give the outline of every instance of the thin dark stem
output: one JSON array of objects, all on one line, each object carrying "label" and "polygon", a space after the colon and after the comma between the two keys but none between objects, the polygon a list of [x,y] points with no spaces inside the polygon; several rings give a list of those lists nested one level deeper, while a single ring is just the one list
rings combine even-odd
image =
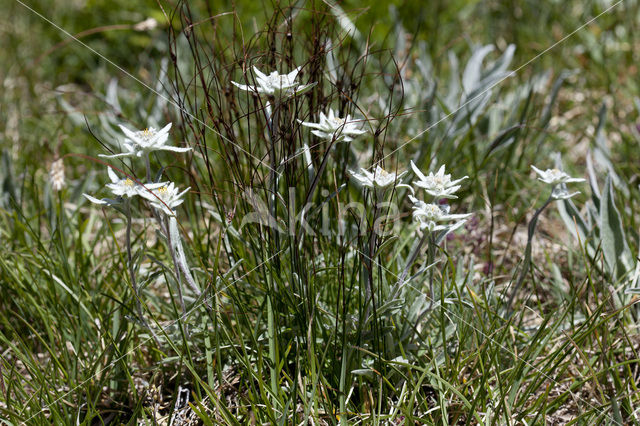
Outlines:
[{"label": "thin dark stem", "polygon": [[[429,244],[427,254],[428,252],[427,260],[428,264],[432,263],[435,258],[435,253],[436,247],[434,234],[430,232],[429,235]],[[429,306],[426,310],[431,310],[435,301],[434,280],[434,276],[433,269],[429,269],[428,274],[429,274],[430,296],[430,302]]]},{"label": "thin dark stem", "polygon": [[[373,292],[373,257],[375,252],[376,236],[376,231],[374,228],[369,239],[368,255],[365,261],[367,272],[366,277],[368,281],[365,286],[365,305],[367,308],[365,316],[365,322],[367,321],[371,313],[372,306],[368,304],[372,302]],[[375,224],[378,218],[379,210],[377,204],[377,199],[374,202],[374,207],[373,224]],[[376,195],[376,199],[379,192],[376,191],[372,191],[372,196]]]}]

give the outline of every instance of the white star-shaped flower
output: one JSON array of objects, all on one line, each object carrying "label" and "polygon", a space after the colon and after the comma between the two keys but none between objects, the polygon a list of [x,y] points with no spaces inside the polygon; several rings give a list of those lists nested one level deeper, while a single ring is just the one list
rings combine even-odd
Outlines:
[{"label": "white star-shaped flower", "polygon": [[[426,203],[410,195],[409,196],[410,200],[414,203],[413,210],[413,216],[415,221],[419,222],[420,229],[427,229],[431,232],[439,230],[445,230],[452,231],[462,225],[471,214],[449,214],[450,207],[447,205],[441,205],[430,203]],[[456,223],[450,224],[438,224],[442,222],[450,222],[452,221],[456,221]]]},{"label": "white star-shaped flower", "polygon": [[166,144],[169,136],[168,132],[173,123],[170,123],[158,131],[152,127],[143,130],[133,131],[121,125],[119,126],[126,136],[124,143],[125,152],[119,154],[109,155],[99,155],[105,158],[113,158],[135,156],[140,157],[151,152],[156,151],[186,152],[192,149],[190,148],[175,147]]},{"label": "white star-shaped flower", "polygon": [[538,179],[548,184],[553,185],[576,182],[583,182],[586,180],[582,178],[573,178],[564,172],[557,169],[548,169],[544,171],[541,170],[532,165],[532,169],[539,175]]},{"label": "white star-shaped flower", "polygon": [[[111,182],[105,185],[115,195],[120,198],[126,197],[129,198],[140,194],[140,189],[145,189],[152,190],[164,186],[164,183],[149,183],[144,185],[144,188],[129,178],[120,179],[114,171],[109,166],[107,169]],[[109,199],[98,199],[85,193],[83,196],[93,203],[104,205],[116,204],[120,201]]]},{"label": "white star-shaped flower", "polygon": [[450,174],[445,174],[445,165],[441,166],[437,173],[430,172],[426,177],[411,160],[411,166],[418,179],[415,183],[416,186],[424,189],[429,194],[437,198],[454,199],[458,197],[453,194],[462,187],[458,184],[468,177],[468,175],[456,180],[452,180]]},{"label": "white star-shaped flower", "polygon": [[230,82],[242,90],[255,92],[278,98],[283,97],[295,96],[304,93],[317,83],[302,85],[296,81],[296,79],[301,67],[298,67],[288,74],[280,74],[275,70],[268,75],[264,74],[254,66],[253,70],[255,74],[255,86],[249,86],[232,81]]},{"label": "white star-shaped flower", "polygon": [[384,188],[394,183],[402,176],[406,173],[406,171],[399,174],[392,172],[388,172],[377,165],[373,173],[372,173],[363,168],[361,168],[362,173],[358,173],[351,170],[348,171],[354,178],[362,184],[362,186],[374,188]]},{"label": "white star-shaped flower", "polygon": [[361,130],[359,124],[353,121],[352,120],[350,114],[345,118],[341,118],[330,108],[327,116],[322,112],[320,112],[320,123],[306,122],[299,122],[304,126],[316,129],[311,131],[311,133],[323,139],[348,142],[352,141],[356,137],[367,132]]},{"label": "white star-shaped flower", "polygon": [[144,188],[140,188],[139,195],[150,201],[151,206],[170,216],[174,216],[176,207],[183,203],[183,195],[189,191],[190,187],[181,192],[175,186],[173,182],[169,182],[168,184],[162,184],[162,186],[156,189],[150,190],[145,190]]}]

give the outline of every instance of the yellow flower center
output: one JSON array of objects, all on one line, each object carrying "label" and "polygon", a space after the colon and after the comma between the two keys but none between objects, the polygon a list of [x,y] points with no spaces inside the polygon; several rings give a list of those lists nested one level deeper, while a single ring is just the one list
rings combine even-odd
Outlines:
[{"label": "yellow flower center", "polygon": [[134,186],[134,182],[129,178],[128,178],[124,181],[124,185],[129,187],[133,187]]},{"label": "yellow flower center", "polygon": [[138,137],[146,141],[151,140],[149,139],[153,138],[156,133],[156,130],[152,127],[150,128],[146,128],[143,130],[137,131],[136,134]]},{"label": "yellow flower center", "polygon": [[564,175],[565,174],[561,171],[555,168],[553,169],[551,169],[549,175],[552,179],[561,179]]},{"label": "yellow flower center", "polygon": [[427,210],[430,214],[434,215],[438,215],[440,212],[440,208],[434,205],[427,205],[426,211]]},{"label": "yellow flower center", "polygon": [[428,220],[432,220],[435,221],[439,220],[442,215],[442,211],[439,206],[438,206],[434,204],[427,204],[423,209],[424,214]]},{"label": "yellow flower center", "polygon": [[162,186],[164,187],[159,188],[158,192],[162,197],[166,196],[168,192],[168,188],[166,186]]}]

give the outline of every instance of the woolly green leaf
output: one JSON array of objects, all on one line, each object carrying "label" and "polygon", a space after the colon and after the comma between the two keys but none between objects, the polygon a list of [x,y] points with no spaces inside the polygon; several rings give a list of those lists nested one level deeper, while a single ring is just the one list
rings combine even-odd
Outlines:
[{"label": "woolly green leaf", "polygon": [[371,379],[375,378],[375,373],[373,370],[369,369],[356,369],[351,371],[351,374],[359,376],[363,376],[367,378]]},{"label": "woolly green leaf", "polygon": [[608,174],[602,194],[600,209],[600,234],[603,253],[607,264],[610,270],[615,276],[620,277],[629,271],[633,268],[632,256],[625,237],[620,214],[615,204],[613,191],[612,178]]},{"label": "woolly green leaf", "polygon": [[589,228],[585,220],[583,219],[575,205],[569,198],[565,200],[559,200],[556,204],[561,217],[570,233],[582,244],[586,243],[589,232]]}]

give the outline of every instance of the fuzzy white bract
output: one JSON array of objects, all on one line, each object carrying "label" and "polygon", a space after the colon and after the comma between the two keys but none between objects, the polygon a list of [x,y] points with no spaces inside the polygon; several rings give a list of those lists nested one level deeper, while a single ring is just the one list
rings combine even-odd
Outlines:
[{"label": "fuzzy white bract", "polygon": [[406,173],[406,171],[399,174],[392,172],[388,172],[377,165],[373,173],[361,167],[361,173],[349,170],[349,172],[362,186],[374,188],[385,188],[393,184],[402,176]]},{"label": "fuzzy white bract", "polygon": [[143,130],[133,131],[121,125],[119,126],[127,138],[125,139],[124,144],[125,152],[112,155],[100,155],[101,157],[108,158],[128,157],[133,156],[141,157],[145,154],[155,151],[188,152],[191,148],[174,147],[167,144],[169,135],[168,133],[173,123],[170,123],[158,131],[152,127],[147,128]]},{"label": "fuzzy white bract", "polygon": [[[449,214],[449,206],[430,203],[426,203],[410,195],[409,199],[414,203],[413,207],[413,218],[419,223],[420,229],[427,229],[431,232],[441,230],[453,231],[464,224],[466,220],[472,214]],[[451,222],[454,221],[456,223],[447,223],[445,222]],[[443,222],[447,224],[440,224]]]},{"label": "fuzzy white bract", "polygon": [[150,201],[151,206],[170,216],[174,216],[176,207],[183,203],[184,199],[181,197],[190,190],[190,186],[183,191],[181,193],[172,181],[167,184],[162,184],[162,186],[156,189],[150,190],[140,189],[139,195]]},{"label": "fuzzy white bract", "polygon": [[452,180],[450,174],[445,174],[445,165],[441,166],[437,173],[430,172],[426,177],[411,160],[411,166],[418,179],[414,184],[418,187],[422,188],[430,195],[436,198],[441,198],[454,199],[458,196],[452,195],[460,189],[459,183],[469,176],[465,176],[459,179]]},{"label": "fuzzy white bract", "polygon": [[555,185],[564,183],[583,182],[586,180],[582,178],[573,178],[564,172],[557,169],[548,169],[544,171],[541,170],[532,165],[532,169],[539,175],[538,179],[541,181],[551,185]]},{"label": "fuzzy white bract", "polygon": [[341,118],[330,108],[327,116],[321,111],[319,117],[320,121],[319,123],[307,122],[299,122],[304,126],[316,129],[311,131],[312,134],[323,139],[330,140],[334,140],[337,142],[350,142],[356,137],[367,132],[360,128],[360,125],[352,120],[350,114],[345,118]]},{"label": "fuzzy white bract", "polygon": [[[112,182],[105,185],[115,196],[131,198],[140,194],[141,190],[153,190],[161,187],[165,185],[164,183],[148,183],[143,186],[128,178],[120,179],[114,171],[108,166],[107,171]],[[102,205],[107,204],[113,204],[118,202],[116,200],[106,199],[98,199],[88,194],[84,193],[83,196],[93,203]]]},{"label": "fuzzy white bract", "polygon": [[315,85],[314,83],[303,85],[296,81],[299,72],[302,67],[298,67],[288,74],[279,74],[276,70],[267,75],[263,73],[254,66],[253,70],[255,74],[255,86],[249,86],[232,81],[231,83],[242,90],[255,92],[278,98],[298,95],[303,93]]},{"label": "fuzzy white bract", "polygon": [[51,164],[49,172],[49,178],[51,186],[54,191],[60,191],[65,185],[65,176],[64,165],[62,159],[58,159]]},{"label": "fuzzy white bract", "polygon": [[565,200],[570,198],[580,193],[579,191],[578,191],[571,193],[565,188],[563,186],[565,185],[560,185],[552,190],[552,192],[551,197],[556,200]]}]

